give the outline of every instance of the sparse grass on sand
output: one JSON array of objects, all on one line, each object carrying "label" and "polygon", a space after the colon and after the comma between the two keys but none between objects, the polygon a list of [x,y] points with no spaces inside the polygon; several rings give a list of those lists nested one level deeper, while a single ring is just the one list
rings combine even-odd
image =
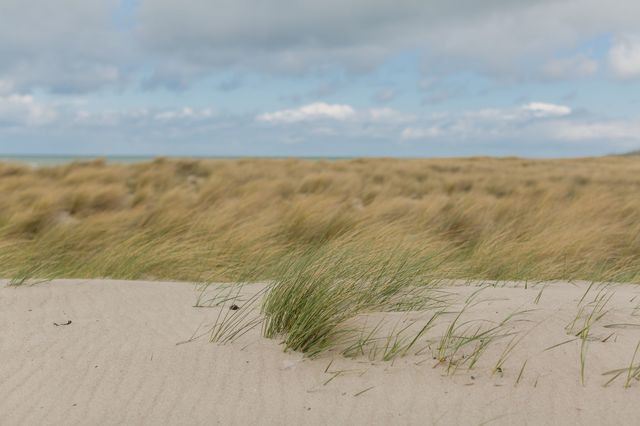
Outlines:
[{"label": "sparse grass on sand", "polygon": [[603,281],[636,281],[640,280],[640,163],[636,157],[568,160],[539,160],[478,158],[430,160],[363,159],[338,161],[288,160],[159,160],[133,165],[113,165],[98,161],[35,169],[11,164],[0,164],[0,276],[21,279],[25,277],[106,277],[130,279],[167,279],[197,281],[244,281],[276,278],[290,262],[299,262],[313,250],[335,250],[348,244],[384,256],[397,250],[420,253],[430,274],[444,278],[518,279],[523,280],[580,279]]}]

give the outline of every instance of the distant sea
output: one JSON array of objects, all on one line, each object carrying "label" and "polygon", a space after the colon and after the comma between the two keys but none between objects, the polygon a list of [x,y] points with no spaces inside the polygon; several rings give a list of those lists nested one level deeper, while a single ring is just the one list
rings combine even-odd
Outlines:
[{"label": "distant sea", "polygon": [[[193,159],[238,159],[247,157],[231,157],[213,156],[209,157],[201,156],[186,157],[172,156],[103,156],[97,155],[75,156],[37,155],[0,155],[0,162],[5,162],[27,164],[33,167],[53,166],[58,165],[81,161],[89,161],[99,159],[103,159],[109,163],[116,163],[123,164],[150,161],[158,157]],[[328,160],[333,160],[348,159],[353,157],[296,157],[303,159]],[[286,157],[264,157],[267,158],[288,158]]]}]

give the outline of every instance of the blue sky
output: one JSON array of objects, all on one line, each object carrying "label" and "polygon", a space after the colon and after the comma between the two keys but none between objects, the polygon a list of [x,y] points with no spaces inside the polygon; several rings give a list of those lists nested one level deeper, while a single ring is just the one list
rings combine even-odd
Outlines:
[{"label": "blue sky", "polygon": [[640,3],[634,0],[483,0],[325,0],[321,2],[282,0],[62,0],[0,1],[0,154],[343,156],[414,156],[511,155],[537,157],[601,155],[640,149],[640,32],[637,25]]}]

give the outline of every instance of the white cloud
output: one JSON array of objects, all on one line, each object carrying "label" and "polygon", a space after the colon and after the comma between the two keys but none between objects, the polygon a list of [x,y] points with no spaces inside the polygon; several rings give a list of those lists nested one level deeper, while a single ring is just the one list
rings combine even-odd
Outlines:
[{"label": "white cloud", "polygon": [[369,109],[363,118],[363,120],[381,123],[381,122],[392,123],[405,123],[414,121],[416,119],[415,115],[406,113],[390,108],[372,108],[374,109]]},{"label": "white cloud", "polygon": [[511,108],[487,108],[462,112],[460,116],[467,119],[488,122],[525,122],[538,119],[568,116],[572,113],[572,109],[567,106],[542,102],[530,102],[519,107]]},{"label": "white cloud", "polygon": [[485,141],[518,140],[534,134],[538,135],[546,133],[559,120],[567,120],[571,118],[571,108],[567,106],[540,102],[533,102],[518,107],[506,108],[489,108],[457,112],[443,113],[416,120],[418,125],[403,128],[400,135],[403,140],[425,140],[437,138],[441,140],[452,141],[465,141],[479,143]]},{"label": "white cloud", "polygon": [[490,121],[501,121],[505,122],[523,118],[525,116],[524,111],[524,107],[520,107],[522,108],[512,109],[486,108],[477,110],[465,111],[460,114],[462,117],[475,120]]},{"label": "white cloud", "polygon": [[128,127],[147,122],[152,115],[147,108],[138,109],[108,110],[94,112],[83,110],[77,110],[73,116],[73,120],[72,125],[91,127],[95,126],[100,127],[119,127],[117,126]]},{"label": "white cloud", "polygon": [[102,127],[123,127],[161,128],[165,127],[206,125],[209,122],[217,118],[216,113],[213,108],[204,108],[184,107],[176,109],[155,109],[141,108],[95,111],[78,110],[73,113],[73,124],[85,127],[97,126]]},{"label": "white cloud", "polygon": [[615,76],[623,79],[640,78],[640,36],[627,36],[617,38],[609,51],[608,57],[610,66]]},{"label": "white cloud", "polygon": [[576,55],[564,58],[561,58],[550,61],[543,67],[543,74],[552,79],[571,79],[591,76],[598,71],[598,62],[591,58],[583,54],[576,54]]},{"label": "white cloud", "polygon": [[572,113],[571,108],[567,106],[548,103],[538,102],[532,102],[523,106],[522,109],[537,118],[554,117],[560,117],[568,115]]},{"label": "white cloud", "polygon": [[185,107],[177,110],[168,110],[160,112],[155,115],[155,119],[160,120],[192,119],[199,119],[212,117],[214,113],[212,108],[196,109],[189,107]]},{"label": "white cloud", "polygon": [[402,112],[392,108],[387,107],[379,108],[374,108],[358,111],[349,105],[337,104],[329,104],[322,102],[317,102],[294,109],[289,109],[261,114],[256,117],[256,121],[272,123],[284,123],[288,124],[309,121],[329,120],[341,122],[350,121],[356,123],[370,125],[394,125],[412,122],[416,120],[416,116],[412,114]]},{"label": "white cloud", "polygon": [[640,124],[632,121],[612,121],[590,122],[570,122],[564,121],[554,124],[550,129],[550,135],[557,139],[571,141],[580,141],[599,140],[612,141],[621,140],[640,141]]},{"label": "white cloud", "polygon": [[28,95],[12,94],[5,96],[0,96],[0,128],[4,125],[9,126],[22,126],[35,127],[45,125],[54,121],[58,114],[53,108],[43,103],[36,101],[32,96]]},{"label": "white cloud", "polygon": [[278,123],[293,123],[307,121],[324,119],[337,120],[345,120],[355,116],[355,111],[351,106],[340,104],[329,104],[322,102],[318,102],[309,104],[296,109],[288,109],[257,115],[256,120],[261,122]]},{"label": "white cloud", "polygon": [[408,127],[403,129],[401,133],[401,138],[405,140],[418,140],[431,139],[443,135],[443,130],[436,126],[432,126],[430,127]]}]

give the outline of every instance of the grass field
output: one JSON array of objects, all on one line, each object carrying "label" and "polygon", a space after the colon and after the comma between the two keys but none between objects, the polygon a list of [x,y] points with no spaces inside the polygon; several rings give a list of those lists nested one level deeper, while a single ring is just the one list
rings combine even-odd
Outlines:
[{"label": "grass field", "polygon": [[521,280],[576,279],[635,282],[640,280],[640,160],[631,156],[593,159],[541,160],[476,158],[420,160],[386,159],[363,159],[332,161],[296,160],[162,160],[121,166],[97,161],[33,169],[20,165],[0,164],[0,277],[104,277],[136,279],[248,281],[277,278],[285,266],[299,258],[325,256],[336,251],[357,253],[362,265],[370,265],[376,259],[410,260],[416,275],[444,278],[516,279]]}]

